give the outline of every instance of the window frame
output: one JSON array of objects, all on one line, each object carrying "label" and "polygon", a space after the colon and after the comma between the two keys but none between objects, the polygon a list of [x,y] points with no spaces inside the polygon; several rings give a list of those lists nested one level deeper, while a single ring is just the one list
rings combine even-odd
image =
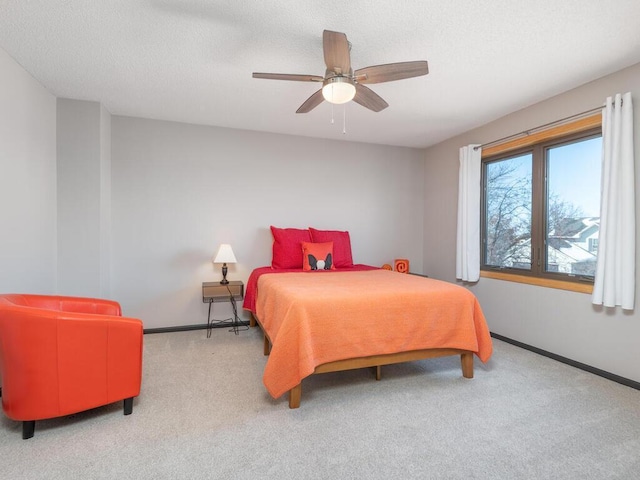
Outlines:
[{"label": "window frame", "polygon": [[[547,165],[546,150],[553,147],[602,135],[600,114],[595,114],[513,140],[504,142],[482,150],[481,223],[481,257],[480,276],[484,277],[588,293],[592,292],[594,278],[564,273],[545,271],[547,258],[546,246],[547,180],[544,176]],[[530,152],[533,156],[532,163],[532,208],[531,231],[531,254],[532,268],[528,270],[509,267],[497,267],[485,264],[486,218],[486,164]]]}]

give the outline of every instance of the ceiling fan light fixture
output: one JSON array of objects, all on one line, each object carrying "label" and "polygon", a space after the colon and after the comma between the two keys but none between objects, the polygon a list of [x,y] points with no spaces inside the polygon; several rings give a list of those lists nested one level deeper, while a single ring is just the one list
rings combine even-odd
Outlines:
[{"label": "ceiling fan light fixture", "polygon": [[356,88],[352,80],[346,77],[340,76],[332,77],[325,80],[322,90],[322,95],[327,102],[335,104],[343,104],[353,100],[356,93]]},{"label": "ceiling fan light fixture", "polygon": [[312,75],[268,73],[253,72],[253,78],[310,82],[322,82],[322,88],[316,91],[296,110],[296,114],[309,112],[325,101],[334,104],[345,104],[352,100],[356,103],[374,112],[380,112],[389,106],[387,102],[365,85],[388,82],[416,77],[428,74],[428,61],[410,61],[376,65],[353,70],[350,57],[351,45],[344,33],[324,29],[322,46],[326,69],[324,76]]}]

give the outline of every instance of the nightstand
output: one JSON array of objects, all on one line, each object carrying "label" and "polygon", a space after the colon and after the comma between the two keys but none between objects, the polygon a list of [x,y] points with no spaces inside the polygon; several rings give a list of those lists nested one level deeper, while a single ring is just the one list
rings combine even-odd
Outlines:
[{"label": "nightstand", "polygon": [[[244,296],[244,285],[242,281],[229,281],[228,285],[217,282],[203,282],[202,287],[203,303],[209,303],[207,323],[207,339],[211,334],[211,329],[215,327],[231,327],[230,331],[234,331],[237,336],[240,326],[248,326],[248,322],[239,320],[236,302],[236,300],[242,300]],[[231,302],[233,311],[233,317],[222,320],[217,320],[212,318],[212,304],[219,302]]]}]

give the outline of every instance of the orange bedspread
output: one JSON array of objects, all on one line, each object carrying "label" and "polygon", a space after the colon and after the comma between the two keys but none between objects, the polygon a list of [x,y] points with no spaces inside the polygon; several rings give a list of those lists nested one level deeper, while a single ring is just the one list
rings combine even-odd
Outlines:
[{"label": "orange bedspread", "polygon": [[312,374],[316,366],[336,360],[432,348],[454,348],[472,351],[484,362],[492,355],[492,343],[483,313],[475,296],[465,288],[442,281],[384,270],[334,273],[329,271],[283,274],[265,274],[260,277],[256,309],[257,317],[272,343],[272,349],[266,365],[263,380],[269,392],[275,399],[300,383],[302,379]]}]

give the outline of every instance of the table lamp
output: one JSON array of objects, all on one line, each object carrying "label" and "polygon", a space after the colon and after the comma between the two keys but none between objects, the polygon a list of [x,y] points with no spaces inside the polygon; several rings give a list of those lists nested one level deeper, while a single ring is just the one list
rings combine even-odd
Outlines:
[{"label": "table lamp", "polygon": [[222,270],[223,278],[219,283],[225,285],[230,282],[226,279],[226,275],[228,270],[227,263],[237,263],[236,258],[230,245],[228,244],[221,244],[216,255],[213,260],[213,264],[219,263],[223,263]]}]

